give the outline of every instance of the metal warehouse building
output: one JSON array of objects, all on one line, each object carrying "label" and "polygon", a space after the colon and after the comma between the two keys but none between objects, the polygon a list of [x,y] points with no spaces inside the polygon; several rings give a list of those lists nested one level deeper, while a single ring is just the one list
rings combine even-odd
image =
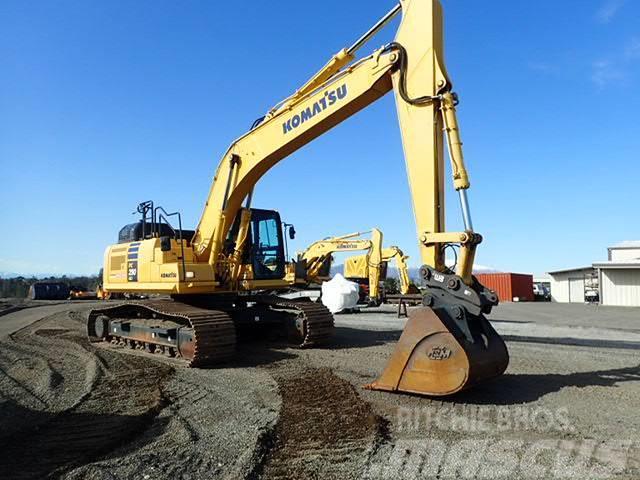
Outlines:
[{"label": "metal warehouse building", "polygon": [[554,271],[548,273],[551,279],[550,283],[551,297],[552,301],[564,303],[585,303],[588,296],[588,287],[591,292],[593,280],[596,276],[596,272],[592,266],[587,266]]},{"label": "metal warehouse building", "polygon": [[599,299],[599,303],[603,305],[622,306],[640,306],[640,241],[625,241],[608,248],[608,260],[603,262],[594,262],[592,266],[561,270],[549,272],[551,279],[551,293],[553,301],[568,303],[582,303]]},{"label": "metal warehouse building", "polygon": [[600,290],[600,304],[605,305],[630,306],[640,306],[640,241],[624,241],[608,249],[608,261],[594,263],[593,265],[598,271]]}]

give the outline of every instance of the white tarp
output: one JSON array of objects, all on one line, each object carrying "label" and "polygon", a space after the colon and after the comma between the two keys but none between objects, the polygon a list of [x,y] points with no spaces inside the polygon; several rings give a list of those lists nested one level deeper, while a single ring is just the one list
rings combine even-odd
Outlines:
[{"label": "white tarp", "polygon": [[346,280],[342,275],[338,273],[330,280],[323,283],[321,287],[322,291],[321,301],[333,314],[347,309],[351,309],[356,307],[359,297],[359,284]]}]

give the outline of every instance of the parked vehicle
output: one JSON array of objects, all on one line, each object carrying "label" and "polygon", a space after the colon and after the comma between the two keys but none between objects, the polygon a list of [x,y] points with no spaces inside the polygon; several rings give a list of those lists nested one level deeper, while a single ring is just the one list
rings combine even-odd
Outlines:
[{"label": "parked vehicle", "polygon": [[540,283],[534,283],[533,286],[534,297],[536,301],[551,301],[551,295],[550,291],[548,287]]}]

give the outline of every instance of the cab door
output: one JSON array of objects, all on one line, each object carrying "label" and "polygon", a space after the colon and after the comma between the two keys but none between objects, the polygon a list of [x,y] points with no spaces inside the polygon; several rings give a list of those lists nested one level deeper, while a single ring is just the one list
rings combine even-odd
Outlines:
[{"label": "cab door", "polygon": [[278,212],[269,210],[251,209],[251,239],[252,243],[251,254],[251,261],[255,280],[272,279],[282,279],[285,275],[285,265],[284,244],[280,218]]}]

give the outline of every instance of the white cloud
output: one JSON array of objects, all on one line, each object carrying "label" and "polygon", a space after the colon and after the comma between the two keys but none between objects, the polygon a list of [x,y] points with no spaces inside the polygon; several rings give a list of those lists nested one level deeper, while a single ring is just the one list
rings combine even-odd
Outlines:
[{"label": "white cloud", "polygon": [[628,59],[640,59],[640,38],[634,36],[630,41],[625,50],[625,57]]},{"label": "white cloud", "polygon": [[[474,263],[472,268],[474,273],[482,273],[499,272],[500,270],[490,266],[483,265],[476,263]],[[453,268],[457,259],[455,259],[452,257],[447,257],[445,260],[445,265],[451,268]]]},{"label": "white cloud", "polygon": [[591,79],[596,86],[601,89],[612,83],[626,83],[628,76],[626,72],[617,66],[614,62],[607,60],[600,60],[593,63],[592,66]]},{"label": "white cloud", "polygon": [[633,68],[632,64],[636,61],[640,59],[640,38],[636,37],[632,37],[625,46],[622,46],[617,53],[593,62],[591,66],[591,80],[600,90],[611,83],[625,84],[629,84],[632,77]]},{"label": "white cloud", "polygon": [[597,11],[595,16],[597,21],[605,24],[610,22],[616,15],[622,7],[626,0],[606,0],[602,5]]},{"label": "white cloud", "polygon": [[496,269],[496,268],[479,264],[475,263],[474,262],[473,269],[473,273],[491,273],[500,272],[500,270]]}]

